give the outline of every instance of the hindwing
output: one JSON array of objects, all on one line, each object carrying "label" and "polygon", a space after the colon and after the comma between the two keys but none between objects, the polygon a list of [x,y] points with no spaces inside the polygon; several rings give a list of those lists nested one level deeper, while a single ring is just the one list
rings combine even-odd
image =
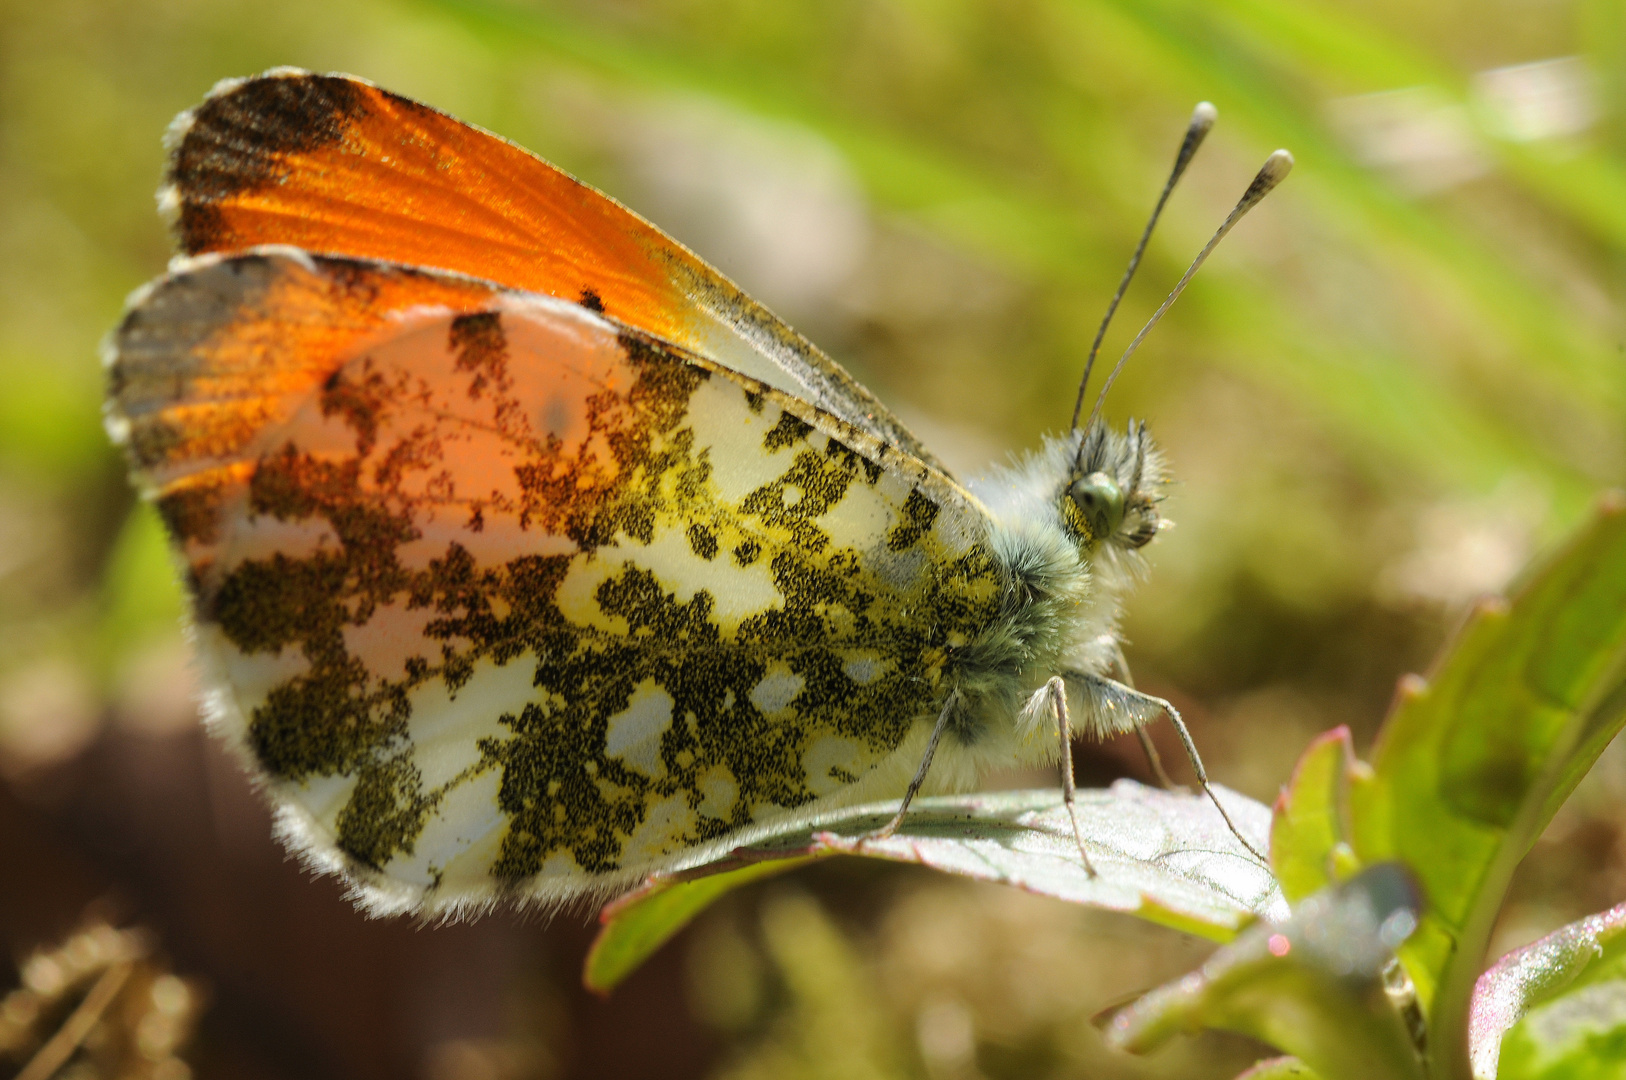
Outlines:
[{"label": "hindwing", "polygon": [[738,372],[575,304],[436,271],[267,249],[190,261],[139,295],[111,341],[110,423],[175,538],[195,603],[197,638],[218,685],[215,719],[267,782],[287,833],[321,865],[350,871],[374,910],[442,910],[515,892],[548,900],[607,891],[656,869],[738,842],[776,815],[853,795],[878,768],[895,768],[904,739],[934,712],[946,657],[996,620],[1000,593],[980,505],[935,469],[841,419]]}]

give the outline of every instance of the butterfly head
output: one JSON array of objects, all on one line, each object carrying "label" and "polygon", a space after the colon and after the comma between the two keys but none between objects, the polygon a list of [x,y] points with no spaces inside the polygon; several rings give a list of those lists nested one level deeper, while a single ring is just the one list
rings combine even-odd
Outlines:
[{"label": "butterfly head", "polygon": [[1164,524],[1157,508],[1163,497],[1164,477],[1161,456],[1143,424],[1132,421],[1124,435],[1109,431],[1104,423],[1096,421],[1080,439],[1067,481],[1058,495],[1060,513],[1071,535],[1088,552],[1107,547],[1128,553],[1144,547]]}]

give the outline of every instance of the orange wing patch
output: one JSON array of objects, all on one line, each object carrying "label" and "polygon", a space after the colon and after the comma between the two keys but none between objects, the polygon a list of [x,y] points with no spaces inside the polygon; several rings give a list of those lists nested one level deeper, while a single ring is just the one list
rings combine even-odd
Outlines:
[{"label": "orange wing patch", "polygon": [[289,75],[243,81],[218,92],[185,119],[174,141],[170,172],[179,241],[188,254],[234,251],[265,244],[288,244],[312,251],[438,267],[603,308],[622,320],[682,344],[697,337],[673,282],[651,257],[673,241],[605,197],[508,142],[418,103],[346,76]]},{"label": "orange wing patch", "polygon": [[332,263],[321,266],[300,251],[284,250],[236,260],[198,259],[136,297],[115,336],[118,356],[110,365],[111,424],[116,438],[125,443],[137,476],[155,497],[162,516],[192,561],[215,540],[217,511],[223,499],[247,483],[251,467],[245,459],[255,438],[288,417],[368,341],[389,333],[403,312],[413,309],[473,311],[489,306],[496,291],[488,284],[384,266],[364,275]]},{"label": "orange wing patch", "polygon": [[171,130],[169,182],[159,196],[187,254],[234,251],[265,244],[289,244],[314,252],[441,268],[583,304],[813,403],[924,461],[936,460],[878,401],[819,350],[679,243],[610,198],[506,140],[353,77],[313,74],[286,69],[253,79],[222,83],[202,106],[181,116]]}]

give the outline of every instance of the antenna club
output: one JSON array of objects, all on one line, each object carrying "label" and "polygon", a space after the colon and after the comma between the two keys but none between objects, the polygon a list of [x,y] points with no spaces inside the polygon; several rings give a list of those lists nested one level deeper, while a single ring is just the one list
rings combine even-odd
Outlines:
[{"label": "antenna club", "polygon": [[1294,163],[1291,153],[1283,149],[1279,149],[1270,155],[1250,184],[1237,208],[1233,213],[1232,221],[1261,200],[1288,175]]},{"label": "antenna club", "polygon": [[1200,101],[1194,109],[1189,127],[1194,130],[1200,130],[1206,133],[1217,121],[1217,109],[1210,101]]},{"label": "antenna club", "polygon": [[[1220,241],[1244,215],[1262,200],[1291,170],[1294,158],[1287,150],[1280,149],[1271,154],[1254,178],[1240,200],[1180,279],[1168,296],[1132,341],[1112,370],[1098,395],[1085,427],[1088,432],[1099,418],[1107,394],[1130,357],[1155,325],[1184,290],[1191,279]],[[1081,386],[1079,401],[1081,406],[1087,379]]]}]

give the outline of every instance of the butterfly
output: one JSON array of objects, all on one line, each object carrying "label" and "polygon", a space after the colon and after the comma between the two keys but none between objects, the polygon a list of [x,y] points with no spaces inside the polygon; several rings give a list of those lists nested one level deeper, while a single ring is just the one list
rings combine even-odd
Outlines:
[{"label": "butterfly", "polygon": [[715,860],[789,815],[905,793],[896,824],[916,791],[965,789],[990,767],[1065,758],[1072,722],[1099,738],[1178,713],[1130,686],[1117,635],[1120,605],[1162,523],[1163,459],[1143,424],[1112,432],[1096,415],[1017,464],[965,485],[839,365],[689,251],[623,206],[506,140],[354,77],[281,69],[221,84],[170,127],[161,204],[182,249],[166,274],[136,292],[107,345],[107,425],[169,532],[189,597],[210,728],[233,747],[270,796],[280,837],[311,866],[344,875],[367,911],[451,916],[507,900],[544,905],[606,897],[658,872]]}]

